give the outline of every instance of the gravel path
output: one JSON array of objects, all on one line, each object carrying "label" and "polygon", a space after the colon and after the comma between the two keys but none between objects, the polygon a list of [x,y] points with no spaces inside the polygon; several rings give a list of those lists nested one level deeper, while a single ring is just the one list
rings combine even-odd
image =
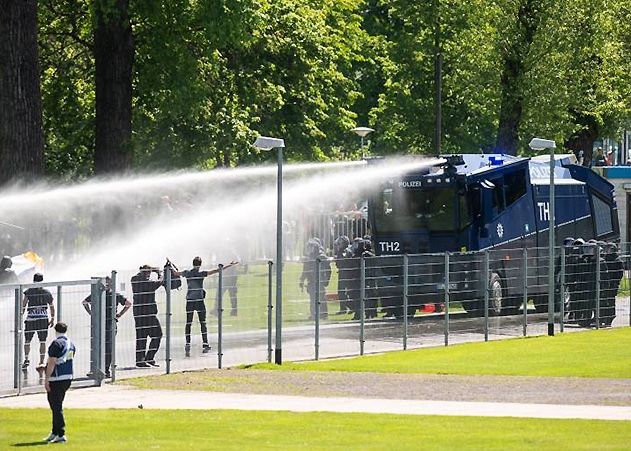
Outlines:
[{"label": "gravel path", "polygon": [[631,406],[631,379],[608,379],[544,377],[432,375],[405,374],[279,371],[230,369],[187,372],[152,378],[140,385],[131,381],[121,381],[122,385],[131,383],[141,388],[152,388],[164,390],[200,390],[233,393],[264,394],[323,397],[344,397],[378,399],[524,403],[579,405]]}]

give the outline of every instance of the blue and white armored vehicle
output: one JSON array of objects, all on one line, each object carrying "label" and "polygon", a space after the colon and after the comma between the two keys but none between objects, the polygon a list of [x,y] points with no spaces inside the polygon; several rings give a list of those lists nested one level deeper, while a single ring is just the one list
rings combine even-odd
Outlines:
[{"label": "blue and white armored vehicle", "polygon": [[[526,248],[531,262],[546,261],[550,218],[550,188],[549,157],[524,158],[498,154],[467,154],[442,157],[438,165],[404,173],[383,183],[369,199],[369,217],[376,256],[410,254],[408,293],[411,310],[421,304],[435,302],[444,280],[441,259],[435,261],[436,271],[427,268],[429,257],[416,256],[455,251],[449,281],[452,301],[461,301],[465,309],[473,311],[480,309],[486,281],[490,283],[491,291],[501,299],[493,299],[491,314],[514,313],[520,306],[523,284],[510,275],[523,271],[524,260],[511,257]],[[613,185],[590,169],[576,164],[573,156],[557,156],[555,160],[555,245],[560,246],[567,237],[613,241],[619,240],[619,226]],[[391,298],[391,304],[401,306],[402,290],[402,266],[400,261],[374,271],[379,298]],[[547,264],[530,264],[527,269],[529,289],[528,296],[533,299],[537,310],[547,309]],[[483,280],[479,254],[467,259],[466,253],[483,250],[506,251],[506,256],[490,263],[489,281]],[[375,159],[371,164],[380,164]]]}]

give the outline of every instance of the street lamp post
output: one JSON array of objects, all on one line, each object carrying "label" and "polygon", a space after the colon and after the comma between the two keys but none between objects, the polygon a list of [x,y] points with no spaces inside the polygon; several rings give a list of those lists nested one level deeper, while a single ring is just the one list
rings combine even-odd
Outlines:
[{"label": "street lamp post", "polygon": [[[554,140],[549,140],[538,138],[533,138],[529,144],[530,148],[534,150],[539,150],[550,149],[549,169],[550,175],[550,186],[549,191],[550,195],[549,208],[549,254],[548,295],[548,335],[553,337],[554,333],[554,268],[555,264],[554,260],[555,246],[555,195],[554,172],[555,167],[554,156],[554,151],[556,144]],[[562,302],[562,292],[561,294],[561,303]]]},{"label": "street lamp post", "polygon": [[254,146],[258,148],[267,150],[277,148],[277,211],[276,244],[276,294],[275,303],[276,313],[275,317],[276,321],[275,332],[275,364],[282,365],[282,273],[283,269],[282,236],[282,171],[284,140],[282,139],[260,136],[255,141]]},{"label": "street lamp post", "polygon": [[364,138],[369,134],[375,131],[374,130],[374,129],[367,127],[357,127],[350,130],[362,138],[361,139],[361,143],[362,159],[364,158]]}]

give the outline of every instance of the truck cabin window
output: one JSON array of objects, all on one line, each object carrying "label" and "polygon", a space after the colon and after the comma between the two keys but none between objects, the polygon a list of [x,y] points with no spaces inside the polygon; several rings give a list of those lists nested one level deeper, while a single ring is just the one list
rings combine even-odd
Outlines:
[{"label": "truck cabin window", "polygon": [[419,230],[442,231],[451,231],[460,229],[462,225],[470,223],[465,200],[463,194],[458,194],[455,187],[427,188],[400,188],[391,185],[384,188],[380,195],[377,203],[376,214],[377,229],[383,232],[399,232]]}]

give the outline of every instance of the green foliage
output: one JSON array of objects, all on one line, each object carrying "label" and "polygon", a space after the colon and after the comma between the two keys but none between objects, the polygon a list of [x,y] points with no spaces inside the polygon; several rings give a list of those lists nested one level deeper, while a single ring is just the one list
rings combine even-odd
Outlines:
[{"label": "green foliage", "polygon": [[[439,18],[443,61],[443,152],[474,152],[495,146],[503,96],[512,95],[523,104],[518,126],[521,152],[528,153],[527,143],[533,135],[551,137],[562,143],[579,134],[614,135],[631,124],[631,1],[571,0],[556,3],[549,0],[449,0],[421,2],[406,0],[223,0],[208,2],[195,0],[129,0],[135,45],[133,100],[133,142],[135,167],[166,168],[231,166],[272,160],[274,156],[250,146],[257,133],[283,137],[287,144],[286,155],[291,160],[322,160],[359,157],[359,139],[348,130],[360,124],[377,130],[370,136],[372,153],[432,153],[434,135],[434,98],[435,24]],[[65,178],[90,175],[93,171],[95,103],[93,43],[94,1],[39,1],[40,50],[47,169],[50,175]],[[500,79],[507,62],[521,68],[509,94]],[[535,30],[529,45],[524,33]]]},{"label": "green foliage", "polygon": [[256,132],[283,137],[289,144],[287,151],[289,159],[323,160],[332,157],[331,146],[353,126],[355,114],[349,109],[358,92],[349,74],[364,38],[354,0],[319,2],[288,0],[284,1],[192,2],[182,0],[157,9],[151,1],[137,1],[135,14],[142,19],[134,29],[137,41],[137,101],[135,105],[135,141],[139,163],[175,166],[203,165],[207,166],[240,164],[270,159],[250,147]]},{"label": "green foliage", "polygon": [[94,63],[91,47],[92,31],[90,19],[90,0],[72,1],[43,0],[39,2],[39,20],[40,62],[42,74],[42,81],[41,85],[44,117],[45,153],[46,170],[50,175],[63,178],[72,178],[91,175],[93,168],[94,144],[95,96],[93,79],[94,75]]}]

